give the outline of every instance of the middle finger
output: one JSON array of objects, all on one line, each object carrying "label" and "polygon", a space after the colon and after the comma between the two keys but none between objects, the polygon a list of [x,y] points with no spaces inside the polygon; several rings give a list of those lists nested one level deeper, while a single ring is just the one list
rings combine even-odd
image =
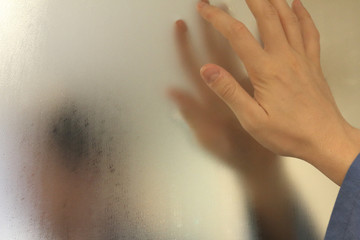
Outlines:
[{"label": "middle finger", "polygon": [[289,43],[295,50],[301,53],[304,53],[305,51],[300,24],[298,19],[296,15],[285,0],[269,0],[277,10],[279,14],[282,25]]},{"label": "middle finger", "polygon": [[277,9],[267,0],[245,0],[248,6],[255,17],[258,24],[259,31],[264,44],[265,50],[272,51],[276,51],[289,45],[282,25],[280,19]]}]

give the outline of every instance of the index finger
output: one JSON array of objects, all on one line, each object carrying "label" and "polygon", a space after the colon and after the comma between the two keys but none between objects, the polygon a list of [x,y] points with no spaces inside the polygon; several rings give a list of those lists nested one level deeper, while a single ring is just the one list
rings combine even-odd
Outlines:
[{"label": "index finger", "polygon": [[181,61],[182,64],[186,70],[191,76],[192,79],[196,79],[199,78],[198,70],[201,65],[201,64],[199,60],[195,55],[188,35],[188,29],[186,23],[182,20],[177,20],[175,24],[175,30],[177,46]]},{"label": "index finger", "polygon": [[204,2],[200,2],[198,5],[198,10],[200,14],[204,19],[212,24],[230,43],[235,51],[244,63],[244,64],[248,66],[257,64],[264,56],[265,52],[257,40],[253,36],[244,24],[229,15],[222,10],[216,7],[210,5]]},{"label": "index finger", "polygon": [[177,44],[182,64],[185,70],[189,75],[192,82],[195,86],[198,91],[204,99],[209,99],[209,96],[213,96],[213,94],[206,85],[201,79],[199,75],[199,69],[201,66],[200,60],[198,58],[195,54],[193,47],[190,41],[187,29],[186,23],[182,20],[178,20],[176,23],[176,36]]}]

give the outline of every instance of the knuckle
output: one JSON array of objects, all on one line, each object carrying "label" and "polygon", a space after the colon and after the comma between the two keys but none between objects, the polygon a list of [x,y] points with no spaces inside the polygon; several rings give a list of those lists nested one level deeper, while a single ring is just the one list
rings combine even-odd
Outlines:
[{"label": "knuckle", "polygon": [[266,61],[263,65],[262,63],[262,67],[259,67],[250,71],[249,70],[249,75],[250,75],[258,79],[277,79],[281,73],[280,73],[283,68],[283,65],[282,65],[277,62],[273,61],[272,62]]},{"label": "knuckle", "polygon": [[300,13],[300,18],[301,18],[305,20],[312,20],[312,18],[309,12],[305,11],[301,14]]},{"label": "knuckle", "polygon": [[234,98],[236,90],[236,88],[235,84],[231,83],[226,83],[220,88],[219,92],[220,91],[221,96],[225,99],[230,100]]},{"label": "knuckle", "polygon": [[238,21],[236,21],[231,24],[230,29],[231,35],[237,36],[238,35],[242,35],[245,30],[246,32],[246,26],[242,23]]},{"label": "knuckle", "polygon": [[290,13],[286,18],[287,23],[293,25],[299,25],[299,20],[297,16],[293,13]]},{"label": "knuckle", "polygon": [[205,19],[209,20],[213,20],[217,16],[219,15],[219,9],[215,8],[212,8],[208,9],[208,10],[204,12],[204,15]]},{"label": "knuckle", "polygon": [[298,17],[299,21],[304,22],[311,22],[313,21],[311,16],[306,10],[305,12],[299,15]]},{"label": "knuckle", "polygon": [[265,8],[264,13],[264,17],[268,18],[269,19],[276,19],[280,16],[278,16],[278,12],[276,8],[271,4],[269,3],[267,7]]},{"label": "knuckle", "polygon": [[[301,74],[303,73],[305,68],[304,65],[303,60],[298,58],[298,57],[292,54],[287,54],[286,57],[286,61],[287,69],[291,71],[293,73]],[[284,77],[279,76],[280,78],[280,79]],[[281,76],[284,72],[281,72]],[[285,72],[286,74],[286,71]]]},{"label": "knuckle", "polygon": [[294,67],[298,67],[299,65],[299,61],[297,57],[292,54],[287,54],[286,59],[286,60],[290,66],[294,68]]},{"label": "knuckle", "polygon": [[213,11],[206,11],[204,14],[205,19],[209,20],[213,19],[215,14],[214,13]]}]

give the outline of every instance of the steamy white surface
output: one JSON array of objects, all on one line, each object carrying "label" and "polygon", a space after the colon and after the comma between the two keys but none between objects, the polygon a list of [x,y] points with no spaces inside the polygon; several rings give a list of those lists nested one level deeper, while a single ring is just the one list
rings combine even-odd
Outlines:
[{"label": "steamy white surface", "polygon": [[[123,204],[117,204],[117,195],[123,194],[123,189],[130,189],[126,209],[136,209],[130,221],[145,227],[138,232],[138,237],[154,234],[167,239],[247,239],[248,230],[241,189],[232,173],[200,150],[185,123],[177,118],[176,109],[165,96],[165,88],[172,85],[185,85],[185,75],[179,66],[173,40],[173,22],[181,17],[188,22],[195,36],[199,27],[193,0],[173,1],[158,0],[152,1],[72,0],[46,1],[42,0],[24,1],[0,0],[0,105],[1,109],[0,126],[0,239],[38,239],[36,223],[22,199],[36,187],[25,185],[27,172],[22,167],[34,161],[29,152],[38,151],[41,156],[42,133],[51,116],[66,103],[75,102],[84,109],[92,109],[85,113],[96,123],[106,120],[106,128],[115,138],[111,157],[116,164],[127,163],[125,167],[103,181],[102,193],[113,203],[113,211],[122,216]],[[322,35],[322,47],[324,71],[342,111],[347,119],[358,127],[360,118],[357,105],[359,101],[360,55],[359,47],[360,33],[356,24],[360,22],[360,1],[348,0],[340,3],[335,0],[303,0],[315,18]],[[315,170],[300,161],[286,161],[291,180],[298,189],[316,221],[317,227],[324,233],[337,192],[337,187]],[[255,34],[255,23],[244,1],[223,1],[229,6],[230,12],[250,26]],[[121,185],[127,186],[115,190],[111,187],[117,180],[117,175],[123,175]]]}]

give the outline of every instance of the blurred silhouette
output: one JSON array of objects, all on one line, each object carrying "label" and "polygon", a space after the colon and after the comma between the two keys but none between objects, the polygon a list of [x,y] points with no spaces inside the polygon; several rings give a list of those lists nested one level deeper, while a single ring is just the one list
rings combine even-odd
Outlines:
[{"label": "blurred silhouette", "polygon": [[90,239],[93,235],[97,223],[94,221],[100,204],[98,196],[98,185],[100,176],[99,163],[101,156],[100,150],[101,146],[100,142],[101,138],[95,134],[92,124],[86,115],[86,111],[75,104],[70,104],[62,107],[59,113],[55,114],[49,125],[46,155],[40,160],[42,165],[38,168],[41,170],[41,209],[44,214],[42,220],[46,222],[47,232],[55,239]]},{"label": "blurred silhouette", "polygon": [[104,183],[116,170],[111,155],[111,146],[113,138],[107,129],[103,115],[100,120],[87,107],[73,102],[63,104],[56,113],[51,113],[45,133],[45,138],[42,153],[36,163],[35,170],[40,175],[39,184],[36,188],[39,195],[35,198],[41,215],[42,232],[46,235],[46,239],[74,239],[78,240],[99,239],[121,239],[116,237],[121,227],[121,221],[117,221],[109,193],[114,186],[114,181],[104,187]]},{"label": "blurred silhouette", "polygon": [[[160,239],[151,228],[144,227],[131,208],[119,208],[131,201],[126,191],[114,201],[106,195],[113,190],[114,182],[106,182],[108,175],[116,171],[112,158],[111,142],[116,133],[108,131],[105,122],[106,114],[101,113],[93,114],[93,106],[70,101],[53,108],[60,111],[50,113],[45,135],[43,154],[39,157],[35,171],[40,173],[39,195],[36,199],[40,211],[43,230],[50,236],[46,239],[84,240],[95,239],[103,240],[130,239],[134,230],[144,228],[148,235]],[[185,22],[179,20],[176,24],[176,39],[183,66],[198,94],[192,95],[184,90],[176,89],[171,90],[171,95],[202,145],[221,160],[225,164],[236,171],[244,183],[248,197],[250,217],[254,218],[253,225],[261,239],[298,239],[296,204],[279,160],[277,156],[261,146],[246,133],[230,110],[202,81],[199,76],[200,60],[193,54],[192,47]],[[205,43],[213,63],[220,63],[240,79],[242,85],[251,93],[252,88],[245,74],[238,66],[238,62],[229,45],[203,21]],[[117,184],[127,185],[123,178],[128,169],[124,168],[115,173],[118,177]],[[299,228],[305,232],[312,232],[308,229]],[[309,234],[306,239],[313,239]],[[132,221],[137,223],[131,225]]]},{"label": "blurred silhouette", "polygon": [[[191,128],[202,146],[208,151],[214,154],[224,163],[236,171],[244,184],[247,194],[251,215],[254,219],[253,228],[258,230],[255,234],[261,239],[314,239],[312,227],[300,222],[306,219],[299,220],[295,198],[284,172],[280,161],[277,156],[257,143],[241,126],[236,117],[226,104],[207,87],[200,77],[199,70],[204,63],[194,53],[193,45],[191,43],[187,24],[182,20],[177,20],[175,29],[176,40],[182,65],[196,89],[196,94],[191,94],[187,91],[176,88],[170,89],[170,95],[177,105],[184,118]],[[212,63],[220,64],[229,71],[250,94],[252,94],[252,87],[236,58],[228,42],[217,33],[206,23],[202,21],[202,27],[205,47]],[[298,234],[299,230],[303,234]]]}]

